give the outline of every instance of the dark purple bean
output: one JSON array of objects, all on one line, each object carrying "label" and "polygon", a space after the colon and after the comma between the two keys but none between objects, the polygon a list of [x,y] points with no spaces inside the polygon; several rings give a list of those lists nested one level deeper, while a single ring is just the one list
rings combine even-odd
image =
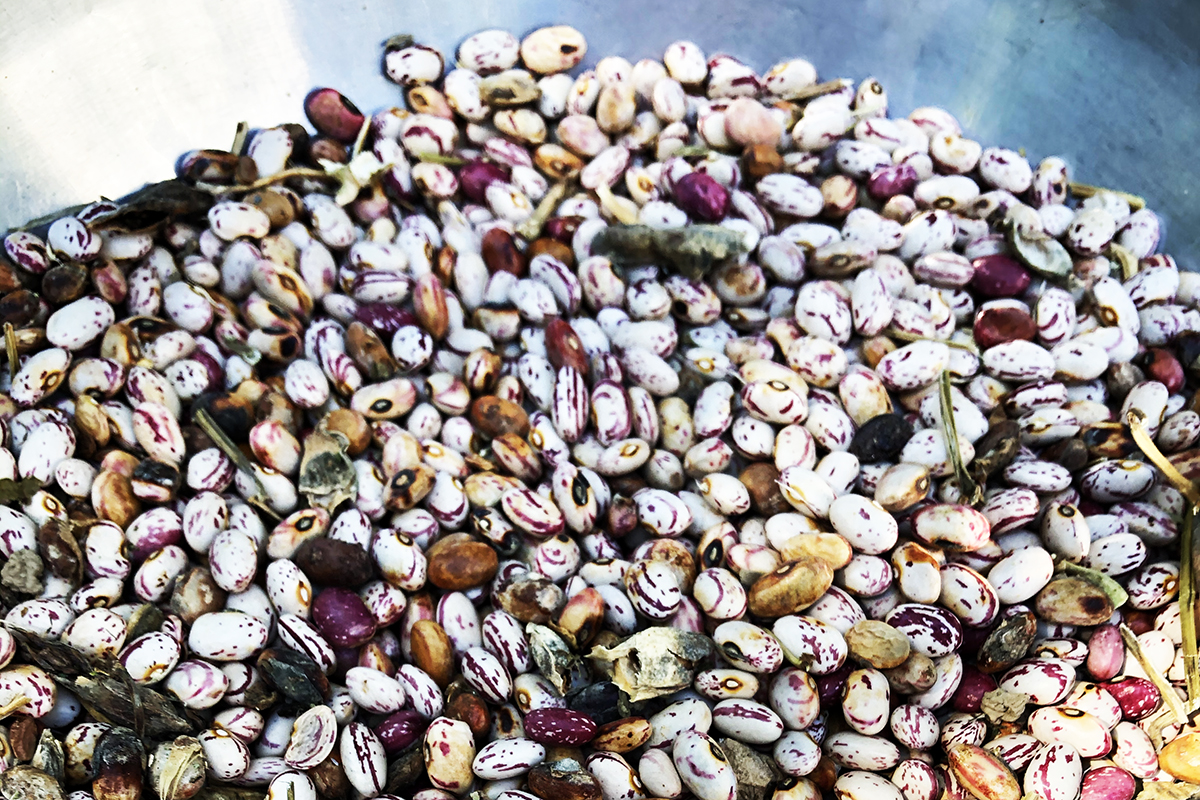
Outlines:
[{"label": "dark purple bean", "polygon": [[474,160],[463,165],[459,171],[458,178],[460,187],[464,196],[473,202],[482,204],[486,203],[486,191],[489,185],[495,182],[508,182],[510,175],[509,170],[505,167],[490,161]]},{"label": "dark purple bean", "polygon": [[376,631],[376,621],[358,595],[351,590],[332,587],[321,592],[313,602],[312,615],[315,626],[328,641],[338,647],[356,647],[370,640]]},{"label": "dark purple bean", "polygon": [[730,199],[728,191],[711,176],[700,172],[692,172],[679,179],[674,186],[674,194],[679,206],[692,216],[708,222],[719,222],[727,213]]},{"label": "dark purple bean", "polygon": [[414,743],[423,733],[428,722],[415,710],[404,709],[394,713],[387,717],[374,728],[375,733],[381,741],[388,755],[394,755],[404,750]]}]

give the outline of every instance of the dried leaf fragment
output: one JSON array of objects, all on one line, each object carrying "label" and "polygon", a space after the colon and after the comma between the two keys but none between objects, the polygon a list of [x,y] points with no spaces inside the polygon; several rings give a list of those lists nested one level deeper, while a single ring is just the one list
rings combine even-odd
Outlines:
[{"label": "dried leaf fragment", "polygon": [[663,264],[692,279],[700,278],[715,266],[746,252],[744,237],[732,230],[718,225],[692,225],[685,227],[659,229],[643,225],[612,225],[600,232],[592,242],[592,253],[610,257],[615,263],[631,266],[651,264]]},{"label": "dried leaf fragment", "polygon": [[985,693],[981,701],[981,709],[993,725],[1002,721],[1013,722],[1019,719],[1024,712],[1026,706],[1030,700],[1029,696],[1022,693],[1014,692],[1002,688],[998,688],[989,692]]},{"label": "dried leaf fragment", "polygon": [[1141,792],[1136,796],[1136,800],[1189,800],[1200,796],[1200,785],[1183,782],[1170,783],[1163,781],[1145,781]]},{"label": "dried leaf fragment", "polygon": [[357,473],[346,452],[350,442],[341,432],[327,430],[323,425],[311,433],[305,440],[305,448],[300,469],[299,490],[308,497],[310,505],[331,511],[346,500],[353,500],[357,495]]},{"label": "dried leaf fragment", "polygon": [[714,654],[711,640],[702,635],[669,628],[652,628],[637,633],[611,648],[595,646],[589,656],[592,660],[611,665],[613,675],[612,679],[630,698],[633,703],[671,693],[691,685],[697,665]]},{"label": "dried leaf fragment", "polygon": [[588,682],[589,677],[587,667],[579,656],[571,652],[561,637],[550,628],[531,622],[526,627],[526,632],[529,642],[530,654],[542,675],[553,684],[556,690],[564,696],[573,690]]}]

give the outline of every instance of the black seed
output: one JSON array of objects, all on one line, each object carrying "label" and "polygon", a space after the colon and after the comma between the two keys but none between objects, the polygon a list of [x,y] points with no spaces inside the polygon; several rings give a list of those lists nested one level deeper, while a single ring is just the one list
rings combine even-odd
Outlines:
[{"label": "black seed", "polygon": [[903,418],[897,415],[880,415],[869,420],[858,430],[851,443],[849,452],[858,458],[860,463],[867,464],[893,461],[914,434],[913,426]]},{"label": "black seed", "polygon": [[573,502],[578,506],[582,506],[587,503],[590,486],[586,479],[581,475],[578,475],[573,479],[571,489]]},{"label": "black seed", "polygon": [[719,566],[724,561],[725,555],[724,542],[719,539],[714,539],[704,550],[702,556],[702,561],[706,569]]},{"label": "black seed", "polygon": [[[590,685],[567,697],[568,708],[589,715],[599,726],[619,719],[628,714],[622,712],[622,694],[618,686],[610,681]],[[626,704],[625,711],[629,710]]]}]

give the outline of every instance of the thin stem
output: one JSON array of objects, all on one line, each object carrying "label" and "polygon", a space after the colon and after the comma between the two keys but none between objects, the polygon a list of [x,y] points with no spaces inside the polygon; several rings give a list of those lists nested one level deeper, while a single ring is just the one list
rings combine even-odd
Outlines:
[{"label": "thin stem", "polygon": [[230,186],[197,182],[195,188],[216,195],[250,192],[294,177],[323,178],[332,180],[337,179],[324,170],[300,167],[282,171],[271,176],[257,180],[250,184],[244,185]]},{"label": "thin stem", "polygon": [[196,421],[204,432],[211,438],[216,446],[232,460],[239,469],[247,474],[254,483],[257,492],[246,500],[278,520],[279,516],[269,506],[265,489],[259,480],[252,464],[241,451],[216,424],[204,409],[196,409],[194,416]]},{"label": "thin stem", "polygon": [[637,214],[620,203],[608,185],[602,182],[594,190],[602,205],[619,222],[625,224],[636,224],[638,220]]},{"label": "thin stem", "polygon": [[1104,192],[1108,192],[1120,196],[1128,202],[1132,210],[1137,211],[1146,207],[1147,201],[1140,196],[1122,191],[1081,183],[1071,182],[1069,186],[1070,191],[1074,196],[1085,199]]},{"label": "thin stem", "polygon": [[1126,624],[1120,624],[1119,631],[1129,652],[1138,662],[1149,679],[1153,683],[1167,705],[1175,716],[1177,724],[1182,727],[1187,725],[1188,721],[1187,712],[1174,689],[1148,660],[1141,648],[1136,635]]},{"label": "thin stem", "polygon": [[10,323],[6,322],[3,327],[7,357],[9,362],[10,378],[15,380],[18,370],[18,354],[17,343],[14,326]]},{"label": "thin stem", "polygon": [[805,100],[832,93],[853,85],[853,81],[843,78],[839,78],[800,89],[792,93],[780,96],[783,100],[796,101]]},{"label": "thin stem", "polygon": [[1196,595],[1195,564],[1195,538],[1196,507],[1190,507],[1185,510],[1181,543],[1180,588],[1178,599],[1181,627],[1183,661],[1189,701],[1189,709],[1195,709],[1200,702],[1200,654],[1198,654],[1195,612]]},{"label": "thin stem", "polygon": [[362,152],[372,121],[371,117],[367,116],[364,121],[356,137],[351,153],[351,161]]},{"label": "thin stem", "polygon": [[968,504],[973,506],[982,500],[982,493],[979,486],[967,472],[959,446],[958,434],[954,415],[950,376],[948,370],[943,370],[940,377],[940,389],[939,396],[943,439],[956,476],[961,494]]},{"label": "thin stem", "polygon": [[12,700],[0,707],[0,720],[5,719],[25,706],[29,704],[30,700],[23,695],[18,695]]},{"label": "thin stem", "polygon": [[1135,276],[1139,271],[1139,263],[1137,258],[1129,250],[1114,242],[1109,244],[1107,255],[1114,260],[1120,265],[1122,272],[1123,280],[1129,280]]},{"label": "thin stem", "polygon": [[1197,510],[1200,506],[1200,487],[1183,475],[1161,452],[1150,437],[1145,425],[1144,413],[1137,409],[1130,409],[1126,417],[1133,439],[1141,451],[1188,501],[1189,505],[1185,510],[1181,540],[1179,594],[1177,600],[1180,614],[1183,660],[1190,708],[1195,709],[1200,703],[1200,656],[1198,650],[1195,614],[1196,593],[1195,570],[1195,526]]},{"label": "thin stem", "polygon": [[457,156],[443,155],[435,153],[421,153],[417,155],[417,159],[423,162],[440,164],[450,166],[461,166],[465,164],[465,160]]},{"label": "thin stem", "polygon": [[569,182],[562,181],[551,187],[539,203],[531,216],[517,226],[517,233],[526,239],[532,241],[538,237],[546,221],[554,212],[565,197],[569,188]]},{"label": "thin stem", "polygon": [[1151,463],[1161,471],[1178,491],[1185,496],[1193,508],[1200,506],[1200,487],[1180,473],[1176,468],[1161,452],[1150,437],[1145,424],[1144,414],[1139,409],[1130,409],[1125,416],[1135,443]]}]

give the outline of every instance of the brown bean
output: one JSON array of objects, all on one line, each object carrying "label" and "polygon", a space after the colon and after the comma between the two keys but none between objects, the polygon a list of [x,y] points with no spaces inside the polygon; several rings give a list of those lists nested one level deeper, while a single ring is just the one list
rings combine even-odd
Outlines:
[{"label": "brown bean", "polygon": [[1113,610],[1112,603],[1100,587],[1082,578],[1070,576],[1062,576],[1053,580],[1038,593],[1035,602],[1036,611],[1041,618],[1053,623],[1086,626],[1100,625],[1111,617]]},{"label": "brown bean", "polygon": [[351,587],[355,588],[371,580],[375,575],[374,563],[370,556],[362,547],[350,542],[326,538],[317,538],[304,541],[293,555],[292,559],[297,565],[315,584]]},{"label": "brown bean", "polygon": [[640,717],[629,717],[600,726],[590,744],[593,749],[617,753],[626,753],[639,747],[649,740],[652,733],[652,727],[647,719]]},{"label": "brown bean", "polygon": [[797,613],[820,598],[832,586],[833,570],[826,561],[813,557],[807,557],[782,566],[758,579],[751,587],[749,593],[749,607],[752,614],[763,617],[776,617]]},{"label": "brown bean", "polygon": [[331,431],[336,431],[345,435],[349,443],[347,450],[348,455],[353,456],[361,455],[371,443],[372,431],[368,422],[359,412],[349,409],[336,409],[325,416],[325,425]]},{"label": "brown bean", "polygon": [[588,358],[581,341],[568,322],[560,318],[555,318],[548,323],[545,330],[545,338],[547,357],[556,370],[569,365],[586,378],[588,374]]},{"label": "brown bean", "polygon": [[754,509],[757,514],[767,517],[790,510],[790,506],[783,496],[778,483],[780,472],[774,465],[768,462],[756,462],[745,468],[738,477],[749,492]]},{"label": "brown bean", "polygon": [[602,795],[599,783],[591,774],[582,769],[572,770],[560,765],[556,763],[545,763],[534,768],[527,776],[528,789],[542,800],[601,800]]},{"label": "brown bean", "polygon": [[413,625],[410,635],[413,663],[431,677],[441,687],[446,687],[453,677],[455,668],[453,649],[448,636],[440,624],[432,620],[420,620]]},{"label": "brown bean", "polygon": [[487,231],[482,238],[481,247],[481,254],[490,273],[501,271],[508,272],[519,277],[524,277],[528,271],[528,257],[518,249],[512,235],[500,227],[494,227]]},{"label": "brown bean", "polygon": [[483,585],[494,577],[498,567],[498,558],[495,550],[467,534],[452,534],[435,542],[427,551],[429,581],[437,587],[451,591],[459,591]]},{"label": "brown bean", "polygon": [[530,260],[541,254],[547,254],[569,267],[573,267],[575,262],[574,251],[564,243],[550,237],[542,237],[533,241],[527,249],[527,255]]},{"label": "brown bean", "polygon": [[471,405],[470,414],[471,421],[475,426],[477,431],[488,438],[494,438],[504,433],[515,433],[523,437],[528,434],[530,429],[528,414],[517,404],[493,395],[478,397]]}]

